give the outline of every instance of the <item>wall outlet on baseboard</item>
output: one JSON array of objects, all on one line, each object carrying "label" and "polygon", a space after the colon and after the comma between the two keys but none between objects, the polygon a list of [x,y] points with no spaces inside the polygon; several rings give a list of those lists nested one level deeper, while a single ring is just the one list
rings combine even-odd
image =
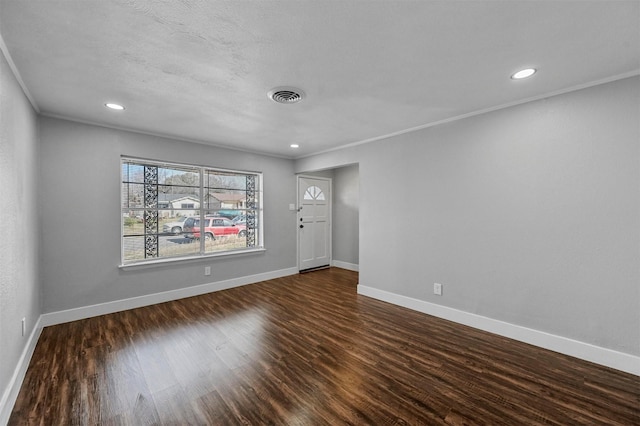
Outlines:
[{"label": "wall outlet on baseboard", "polygon": [[206,266],[205,268],[204,275],[206,276],[210,276],[211,274],[211,268],[210,266]]},{"label": "wall outlet on baseboard", "polygon": [[442,295],[443,285],[439,283],[434,283],[433,290],[434,294],[437,295],[441,296]]},{"label": "wall outlet on baseboard", "polygon": [[25,336],[26,332],[26,318],[22,318],[21,323],[21,330],[22,336]]}]

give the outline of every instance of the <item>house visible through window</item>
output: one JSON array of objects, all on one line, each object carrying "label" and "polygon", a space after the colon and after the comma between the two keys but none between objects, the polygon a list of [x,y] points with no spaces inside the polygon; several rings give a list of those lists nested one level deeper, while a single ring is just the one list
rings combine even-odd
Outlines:
[{"label": "house visible through window", "polygon": [[173,258],[203,256],[249,250],[262,247],[261,173],[223,170],[205,167],[127,158],[123,158],[121,163],[122,253],[122,264],[126,265]]}]

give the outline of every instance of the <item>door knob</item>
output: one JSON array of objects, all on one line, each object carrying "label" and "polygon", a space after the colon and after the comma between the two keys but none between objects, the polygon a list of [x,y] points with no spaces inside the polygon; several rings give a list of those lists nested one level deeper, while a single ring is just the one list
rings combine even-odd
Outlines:
[{"label": "door knob", "polygon": [[303,227],[304,229],[304,224],[303,226],[302,224],[298,227],[302,229]]}]

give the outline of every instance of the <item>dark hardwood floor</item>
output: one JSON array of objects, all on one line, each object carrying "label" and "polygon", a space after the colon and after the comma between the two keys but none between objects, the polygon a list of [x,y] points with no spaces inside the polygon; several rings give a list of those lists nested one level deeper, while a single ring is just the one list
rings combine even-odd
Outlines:
[{"label": "dark hardwood floor", "polygon": [[569,425],[585,424],[640,425],[640,378],[364,297],[356,294],[357,273],[333,268],[138,309],[44,328],[8,424],[91,425],[205,424],[210,425],[329,425],[352,424],[390,425],[485,424],[529,425],[536,424]]}]

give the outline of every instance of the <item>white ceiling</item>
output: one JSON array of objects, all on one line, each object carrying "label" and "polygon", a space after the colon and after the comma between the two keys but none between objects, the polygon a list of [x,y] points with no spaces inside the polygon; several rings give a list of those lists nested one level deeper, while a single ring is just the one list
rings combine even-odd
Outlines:
[{"label": "white ceiling", "polygon": [[[349,0],[335,1],[59,0],[0,0],[0,33],[33,101],[42,114],[293,158],[373,139],[465,115],[600,82],[640,73],[640,1],[379,1]],[[307,94],[300,104],[279,105],[267,98],[267,92],[277,86],[297,86]],[[525,66],[539,68],[539,72],[529,80],[513,81],[508,76]],[[119,102],[127,107],[122,113],[105,109],[104,102]],[[291,143],[301,144],[297,151],[288,147]]]}]

